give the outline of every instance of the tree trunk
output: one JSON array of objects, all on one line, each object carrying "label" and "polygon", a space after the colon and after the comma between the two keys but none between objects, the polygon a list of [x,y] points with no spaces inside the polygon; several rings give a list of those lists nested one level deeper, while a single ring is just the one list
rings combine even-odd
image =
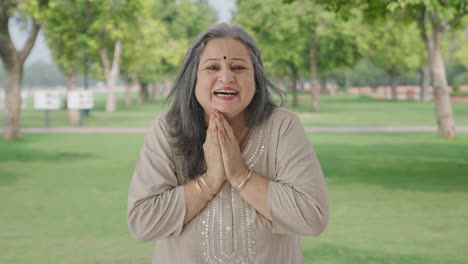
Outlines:
[{"label": "tree trunk", "polygon": [[153,96],[153,100],[154,102],[158,102],[161,98],[161,93],[159,84],[157,82],[153,82],[152,84]]},{"label": "tree trunk", "polygon": [[345,83],[344,81],[345,88],[346,93],[351,86],[351,72],[348,68],[346,71],[345,69]]},{"label": "tree trunk", "polygon": [[336,96],[338,94],[338,90],[339,88],[337,80],[334,78],[329,81],[328,89],[330,97],[331,96]]},{"label": "tree trunk", "polygon": [[120,62],[120,58],[122,50],[122,45],[121,40],[117,40],[114,46],[114,52],[112,64],[110,61],[105,48],[100,48],[99,51],[101,58],[103,62],[107,88],[106,112],[115,112],[116,108],[116,95],[115,88],[119,72]]},{"label": "tree trunk", "polygon": [[319,105],[320,85],[318,79],[317,70],[317,66],[318,62],[316,56],[316,44],[315,39],[312,39],[312,40],[309,46],[309,52],[310,70],[312,101],[312,111],[317,112],[319,111]]},{"label": "tree trunk", "polygon": [[324,77],[320,79],[320,92],[323,94],[328,94],[329,92],[327,88],[327,79],[328,78]]},{"label": "tree trunk", "polygon": [[139,102],[140,104],[144,104],[148,102],[149,96],[149,84],[146,82],[142,82],[141,84],[140,82],[139,97]]},{"label": "tree trunk", "polygon": [[21,95],[21,86],[23,66],[24,63],[34,45],[38,33],[40,29],[40,25],[33,20],[33,27],[21,51],[17,51],[11,39],[8,27],[9,15],[10,13],[5,6],[2,6],[7,9],[5,10],[0,11],[0,57],[6,73],[5,102],[3,123],[4,137],[7,140],[12,140],[18,138],[20,134]]},{"label": "tree trunk", "polygon": [[136,83],[138,78],[137,74],[132,75],[132,77],[128,78],[127,79],[127,83],[125,95],[125,103],[126,107],[132,107],[133,105],[133,92],[135,84]]},{"label": "tree trunk", "polygon": [[431,70],[433,81],[433,85],[434,101],[439,135],[445,138],[452,139],[456,137],[456,129],[452,111],[452,107],[449,94],[447,90],[447,84],[445,68],[441,52],[441,44],[443,33],[434,22],[432,37],[433,45],[433,52],[431,55],[432,60],[431,63]]},{"label": "tree trunk", "polygon": [[389,77],[392,94],[392,99],[393,101],[397,101],[398,99],[398,86],[400,78],[400,75],[397,73],[393,71],[389,71]]},{"label": "tree trunk", "polygon": [[426,64],[424,65],[423,65],[419,68],[420,76],[420,100],[423,101],[428,101],[429,99],[430,79],[430,69],[428,65]]},{"label": "tree trunk", "polygon": [[22,101],[21,96],[22,65],[17,65],[9,69],[6,69],[7,76],[6,77],[6,87],[4,115],[4,138],[7,140],[11,140],[15,139],[19,137],[20,131],[20,123],[21,105]]},{"label": "tree trunk", "polygon": [[[77,73],[76,71],[71,73],[66,73],[66,85],[67,93],[68,93],[76,89],[77,77]],[[78,126],[80,123],[80,110],[78,109],[68,109],[68,122],[70,126]]]},{"label": "tree trunk", "polygon": [[295,107],[298,105],[298,101],[297,86],[298,72],[297,68],[293,62],[290,62],[288,63],[291,71],[290,88],[293,98],[293,107]]},{"label": "tree trunk", "polygon": [[127,83],[127,85],[125,93],[125,106],[127,107],[131,107],[133,106],[132,91],[132,85],[134,85],[130,82],[131,83]]},{"label": "tree trunk", "polygon": [[[456,137],[455,122],[453,116],[451,103],[448,91],[447,90],[447,84],[445,68],[441,52],[441,45],[444,29],[439,18],[435,14],[433,10],[431,14],[423,7],[418,18],[418,23],[422,39],[425,44],[427,52],[433,89],[433,100],[435,108],[438,130],[439,135],[445,138],[452,139]],[[431,26],[431,30],[428,30],[425,22],[429,19]]]},{"label": "tree trunk", "polygon": [[170,79],[166,79],[164,83],[164,94],[167,99],[167,97],[172,88],[173,84],[171,80]]},{"label": "tree trunk", "polygon": [[426,54],[427,58],[426,58],[424,63],[421,68],[421,93],[421,100],[423,101],[429,98],[428,92],[430,88],[431,82],[431,67],[432,57],[434,46],[433,40],[429,37],[429,32],[427,23],[429,16],[426,7],[421,7],[417,19],[420,36],[425,46],[426,50]]}]

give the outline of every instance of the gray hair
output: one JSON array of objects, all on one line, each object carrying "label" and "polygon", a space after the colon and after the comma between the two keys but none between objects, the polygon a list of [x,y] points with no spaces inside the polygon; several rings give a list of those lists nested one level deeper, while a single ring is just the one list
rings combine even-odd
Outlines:
[{"label": "gray hair", "polygon": [[283,91],[276,87],[267,77],[264,69],[260,52],[254,40],[245,30],[238,26],[221,23],[210,27],[195,38],[187,51],[172,88],[166,101],[173,100],[171,107],[166,117],[168,123],[170,128],[171,144],[174,147],[176,154],[181,156],[184,163],[184,175],[186,179],[193,179],[202,174],[206,169],[206,165],[204,159],[203,144],[206,137],[206,124],[204,118],[204,110],[197,100],[195,94],[195,88],[197,80],[197,71],[200,58],[208,42],[214,39],[226,37],[230,37],[241,41],[248,50],[254,67],[255,89],[256,91],[252,100],[245,110],[248,128],[252,128],[261,123],[270,116],[274,108],[279,106],[273,101],[271,93],[276,93],[279,97],[280,105],[283,105],[285,95]]}]

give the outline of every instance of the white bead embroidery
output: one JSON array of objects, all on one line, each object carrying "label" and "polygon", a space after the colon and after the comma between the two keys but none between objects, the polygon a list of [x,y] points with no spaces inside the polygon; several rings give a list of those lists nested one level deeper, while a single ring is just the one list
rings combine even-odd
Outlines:
[{"label": "white bead embroidery", "polygon": [[[205,208],[202,213],[202,229],[201,233],[202,239],[203,256],[206,263],[213,264],[253,264],[255,260],[255,210],[247,204],[233,188],[226,183],[222,189]],[[263,130],[260,130],[256,139],[250,138],[246,148],[242,154],[242,157],[247,167],[252,170],[265,151]],[[227,239],[232,239],[232,248],[225,248],[230,243],[226,244]],[[219,244],[215,242],[215,237],[219,237]],[[226,199],[231,204],[224,204]],[[255,145],[253,153],[251,151],[253,145]],[[251,133],[254,138],[256,133]],[[222,213],[226,209],[227,214]]]}]

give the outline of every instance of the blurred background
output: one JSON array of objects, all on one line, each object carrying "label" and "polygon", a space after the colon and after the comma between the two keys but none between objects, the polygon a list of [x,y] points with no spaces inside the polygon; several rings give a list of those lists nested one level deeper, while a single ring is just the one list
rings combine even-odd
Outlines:
[{"label": "blurred background", "polygon": [[468,0],[367,0],[236,0],[177,0],[0,0],[0,106],[3,137],[0,143],[0,263],[150,263],[153,243],[139,244],[131,239],[126,226],[126,205],[128,188],[145,133],[156,117],[169,108],[165,100],[189,44],[196,35],[214,23],[222,22],[238,24],[252,34],[260,47],[269,78],[288,95],[285,107],[300,116],[321,163],[329,189],[331,213],[328,229],[322,236],[301,238],[306,263],[468,263],[468,257],[468,112]]}]

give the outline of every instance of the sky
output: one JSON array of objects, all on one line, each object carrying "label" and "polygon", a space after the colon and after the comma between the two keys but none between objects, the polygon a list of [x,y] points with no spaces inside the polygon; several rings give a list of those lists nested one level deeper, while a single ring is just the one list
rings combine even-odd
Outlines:
[{"label": "sky", "polygon": [[[37,37],[35,45],[25,63],[28,65],[35,62],[40,60],[48,63],[52,61],[51,54],[43,34],[41,33]],[[231,14],[235,7],[235,0],[209,0],[209,3],[214,6],[218,13],[219,18],[219,22],[229,22],[231,18]],[[18,28],[14,23],[11,20],[9,26],[13,41],[18,50],[23,45],[26,39],[27,35]]]}]

